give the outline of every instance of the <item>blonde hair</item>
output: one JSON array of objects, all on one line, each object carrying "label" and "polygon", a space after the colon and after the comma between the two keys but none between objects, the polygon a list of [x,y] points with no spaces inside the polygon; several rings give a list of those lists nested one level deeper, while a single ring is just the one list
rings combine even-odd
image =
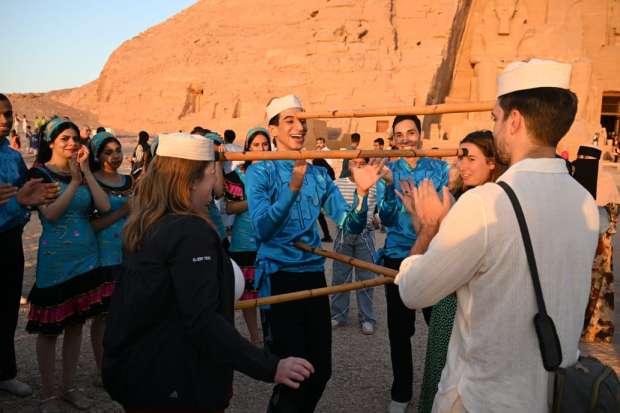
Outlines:
[{"label": "blonde hair", "polygon": [[192,204],[190,191],[192,183],[202,180],[205,168],[211,163],[207,161],[199,161],[176,158],[157,156],[151,163],[143,178],[139,181],[136,187],[136,194],[131,201],[131,211],[123,231],[124,246],[127,251],[136,252],[142,248],[145,236],[149,227],[166,214],[194,215],[202,218],[210,223],[208,213],[196,210]]}]

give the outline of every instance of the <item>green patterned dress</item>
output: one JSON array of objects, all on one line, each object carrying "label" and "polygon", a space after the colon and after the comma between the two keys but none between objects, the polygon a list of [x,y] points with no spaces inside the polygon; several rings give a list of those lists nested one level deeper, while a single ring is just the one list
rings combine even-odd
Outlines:
[{"label": "green patterned dress", "polygon": [[445,366],[449,342],[452,331],[457,305],[456,294],[451,294],[433,306],[433,310],[428,332],[427,347],[424,370],[424,373],[418,410],[419,413],[430,413],[444,366]]}]

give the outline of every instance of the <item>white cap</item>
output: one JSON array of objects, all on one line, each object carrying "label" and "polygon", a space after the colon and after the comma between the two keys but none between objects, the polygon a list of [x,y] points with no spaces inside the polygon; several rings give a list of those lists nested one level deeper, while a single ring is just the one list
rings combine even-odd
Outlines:
[{"label": "white cap", "polygon": [[512,92],[543,87],[552,87],[565,89],[569,89],[572,65],[549,60],[532,59],[527,62],[521,61],[511,62],[498,77],[497,82],[497,95],[498,97]]},{"label": "white cap", "polygon": [[184,133],[172,133],[170,134],[160,134],[157,150],[157,155],[160,156],[202,161],[211,161],[215,160],[213,141],[200,135]]},{"label": "white cap", "polygon": [[303,109],[300,99],[295,95],[291,94],[283,97],[273,99],[268,105],[266,109],[267,121],[270,121],[271,119],[285,110],[293,108]]}]

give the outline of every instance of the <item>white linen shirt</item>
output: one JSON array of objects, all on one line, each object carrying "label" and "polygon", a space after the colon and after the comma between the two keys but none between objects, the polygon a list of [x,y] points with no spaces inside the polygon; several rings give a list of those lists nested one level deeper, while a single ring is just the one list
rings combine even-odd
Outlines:
[{"label": "white linen shirt", "polygon": [[[403,302],[410,308],[423,308],[434,304],[456,290],[458,303],[446,361],[433,406],[433,412],[548,412],[550,374],[544,370],[532,318],[538,311],[524,247],[513,207],[503,189],[495,184],[489,183],[465,192],[449,212],[425,254],[408,257],[402,263],[396,280]],[[591,270],[598,237],[598,212],[594,201],[588,192],[569,175],[563,159],[542,158],[523,160],[510,167],[499,179],[508,183],[514,190],[522,206],[532,241],[547,309],[557,328],[562,348],[563,366],[574,364],[579,355],[578,345],[591,283]]]}]

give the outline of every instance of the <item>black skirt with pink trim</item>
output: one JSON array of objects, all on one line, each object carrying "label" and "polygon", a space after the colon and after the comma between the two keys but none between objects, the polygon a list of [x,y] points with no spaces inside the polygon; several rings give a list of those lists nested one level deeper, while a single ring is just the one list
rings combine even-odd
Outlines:
[{"label": "black skirt with pink trim", "polygon": [[83,274],[79,275],[53,287],[41,288],[34,285],[29,295],[30,308],[26,330],[31,333],[38,333],[50,335],[56,335],[61,334],[66,326],[82,322],[88,319],[107,312],[109,304],[114,288],[114,282],[110,275],[98,268]]}]

